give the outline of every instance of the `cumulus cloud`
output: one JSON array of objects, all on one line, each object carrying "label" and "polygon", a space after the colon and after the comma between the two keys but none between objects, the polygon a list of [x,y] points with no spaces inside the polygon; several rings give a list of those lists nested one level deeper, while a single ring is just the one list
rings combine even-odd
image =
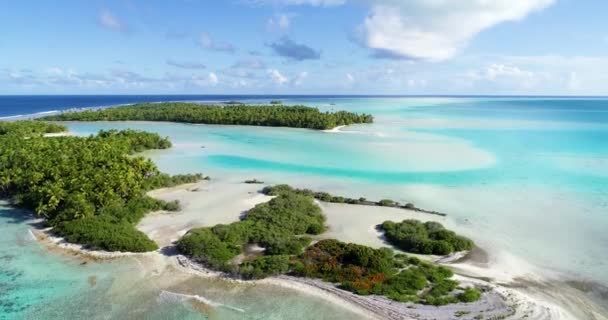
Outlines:
[{"label": "cumulus cloud", "polygon": [[275,69],[269,69],[267,72],[267,73],[272,81],[274,83],[278,85],[283,85],[288,83],[289,81],[290,80],[283,75],[282,75],[279,70]]},{"label": "cumulus cloud", "polygon": [[366,46],[377,51],[380,56],[433,60],[437,61],[449,59],[467,45],[468,41],[480,32],[498,24],[509,21],[516,21],[522,19],[532,12],[541,10],[552,4],[555,0],[496,0],[490,1],[468,0],[412,0],[408,1],[390,0],[368,0],[372,5],[371,13],[364,21],[361,31],[362,40]]},{"label": "cumulus cloud", "polygon": [[358,40],[365,46],[373,50],[373,56],[378,58],[409,59],[439,61],[451,58],[464,48],[471,39],[482,31],[504,22],[521,20],[531,13],[541,10],[553,4],[556,0],[368,0],[269,0],[260,2],[269,2],[287,5],[307,5],[320,6],[341,5],[347,2],[364,3],[370,6],[370,12],[361,25],[357,34]]},{"label": "cumulus cloud", "polygon": [[102,10],[99,15],[98,20],[99,25],[107,29],[120,32],[128,32],[128,27],[126,23],[117,17],[111,12],[107,10]]},{"label": "cumulus cloud", "polygon": [[475,82],[482,83],[482,85],[498,88],[531,89],[536,87],[546,80],[550,79],[550,75],[542,72],[535,72],[523,69],[517,66],[507,64],[493,63],[484,68],[467,72],[466,78],[470,81]]},{"label": "cumulus cloud", "polygon": [[278,14],[268,19],[267,24],[267,30],[272,31],[278,31],[282,32],[287,31],[290,27],[291,23],[290,16],[286,14]]},{"label": "cumulus cloud", "polygon": [[268,45],[279,55],[295,61],[314,60],[320,59],[321,55],[320,51],[318,51],[308,46],[303,44],[299,44],[284,36],[283,38]]},{"label": "cumulus cloud", "polygon": [[217,41],[212,38],[210,34],[203,32],[199,38],[199,43],[202,48],[209,50],[223,52],[227,52],[232,53],[236,51],[236,48],[231,44],[227,42],[221,41]]},{"label": "cumulus cloud", "polygon": [[218,76],[215,73],[211,72],[210,72],[208,76],[208,80],[210,85],[212,86],[216,86],[219,82]]},{"label": "cumulus cloud", "polygon": [[183,69],[204,69],[207,67],[203,64],[198,62],[190,61],[178,61],[170,59],[166,61],[167,65]]}]

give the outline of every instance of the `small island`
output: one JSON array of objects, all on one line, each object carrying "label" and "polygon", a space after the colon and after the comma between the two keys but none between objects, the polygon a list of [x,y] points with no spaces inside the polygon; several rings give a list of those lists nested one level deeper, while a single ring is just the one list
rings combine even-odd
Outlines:
[{"label": "small island", "polygon": [[433,305],[444,305],[452,303],[477,301],[481,295],[479,289],[472,287],[459,287],[459,283],[451,278],[453,274],[450,269],[401,254],[396,254],[389,248],[374,249],[366,246],[329,239],[321,240],[311,245],[312,237],[321,234],[326,230],[325,217],[311,196],[301,194],[294,191],[283,191],[270,201],[256,206],[247,212],[241,221],[191,230],[177,242],[177,251],[207,267],[241,279],[257,279],[284,274],[308,278],[314,278],[336,284],[339,288],[360,295],[381,295],[400,302],[409,302]]},{"label": "small island", "polygon": [[330,112],[322,112],[315,108],[304,106],[265,105],[247,105],[233,104],[224,106],[177,102],[166,102],[162,103],[145,103],[116,107],[94,110],[71,111],[39,118],[40,120],[53,121],[161,121],[198,124],[238,125],[282,127],[303,128],[307,129],[324,130],[346,125],[373,122],[373,116],[366,114],[358,114],[346,111]]}]

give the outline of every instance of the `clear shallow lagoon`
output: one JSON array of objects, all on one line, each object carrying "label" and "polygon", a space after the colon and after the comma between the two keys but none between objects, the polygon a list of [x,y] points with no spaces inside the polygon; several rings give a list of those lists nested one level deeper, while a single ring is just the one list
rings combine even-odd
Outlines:
[{"label": "clear shallow lagoon", "polygon": [[[274,183],[286,183],[368,198],[389,198],[414,202],[419,206],[449,213],[448,225],[472,237],[498,257],[503,253],[523,259],[545,270],[555,271],[570,277],[608,284],[608,233],[608,133],[608,99],[488,98],[317,98],[284,99],[288,104],[299,103],[316,106],[326,110],[344,109],[375,114],[376,124],[346,127],[343,133],[329,133],[296,129],[144,123],[69,123],[70,129],[79,134],[95,133],[100,129],[128,127],[157,132],[171,137],[174,149],[148,153],[162,170],[173,173],[202,172],[218,179],[239,181],[250,177]],[[34,286],[38,278],[25,272],[27,263],[17,259],[40,259],[35,263],[56,266],[59,275],[65,274],[65,280],[49,281],[48,286],[66,287],[49,294],[64,297],[86,289],[87,274],[97,266],[83,268],[36,248],[35,244],[26,244],[31,250],[18,255],[32,258],[4,258],[0,263],[9,264],[27,286]],[[2,220],[0,237],[5,237],[4,229],[23,228],[21,234],[27,238],[27,229],[20,224],[9,224]],[[21,241],[8,235],[3,241],[16,245]],[[81,279],[83,287],[64,285]],[[103,270],[128,267],[119,263]],[[0,301],[12,301],[11,295],[7,300],[0,292]],[[10,272],[2,275],[12,284]],[[275,314],[280,317],[282,311],[278,308]],[[34,299],[26,294],[24,300]],[[22,292],[18,287],[11,292]]]}]

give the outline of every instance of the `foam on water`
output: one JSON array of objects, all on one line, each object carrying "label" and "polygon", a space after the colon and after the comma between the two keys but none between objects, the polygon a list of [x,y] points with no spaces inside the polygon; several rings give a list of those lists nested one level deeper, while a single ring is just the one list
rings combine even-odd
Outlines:
[{"label": "foam on water", "polygon": [[213,307],[220,307],[225,308],[242,313],[245,313],[245,310],[232,306],[213,301],[199,295],[193,295],[177,293],[163,290],[159,296],[159,302],[170,302],[175,303],[193,299],[200,302]]}]

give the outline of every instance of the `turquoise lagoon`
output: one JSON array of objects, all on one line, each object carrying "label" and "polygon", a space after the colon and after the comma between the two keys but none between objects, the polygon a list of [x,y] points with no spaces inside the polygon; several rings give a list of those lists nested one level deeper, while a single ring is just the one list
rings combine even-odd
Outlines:
[{"label": "turquoise lagoon", "polygon": [[[608,99],[490,98],[300,98],[283,102],[316,106],[324,110],[341,109],[375,114],[375,124],[350,126],[337,133],[296,129],[193,125],[137,122],[121,123],[69,123],[70,131],[84,135],[111,128],[131,128],[156,132],[170,137],[174,144],[172,150],[147,153],[163,171],[174,173],[202,172],[216,179],[238,182],[252,177],[272,183],[285,183],[369,199],[392,198],[449,214],[446,224],[472,237],[500,264],[512,267],[514,261],[525,261],[544,274],[554,277],[608,284],[608,184]],[[46,251],[28,239],[27,227],[20,222],[12,223],[13,211],[6,208],[0,222],[0,238],[10,246],[1,249],[3,272],[0,276],[0,301],[7,318],[16,315],[32,315],[36,312],[78,312],[69,307],[81,303],[92,306],[93,313],[110,310],[117,315],[129,315],[125,304],[133,303],[147,318],[203,317],[183,303],[162,300],[164,288],[133,285],[146,293],[137,296],[114,290],[118,283],[134,283],[117,275],[133,273],[138,267],[132,260],[81,265],[76,261]],[[281,318],[295,310],[301,311],[301,318],[353,317],[348,311],[286,289],[267,287],[226,289],[227,283],[191,278],[201,284],[188,292],[235,308],[217,308],[224,318],[244,316],[234,309],[244,310],[247,318]],[[86,281],[93,274],[98,282],[93,289]]]}]

